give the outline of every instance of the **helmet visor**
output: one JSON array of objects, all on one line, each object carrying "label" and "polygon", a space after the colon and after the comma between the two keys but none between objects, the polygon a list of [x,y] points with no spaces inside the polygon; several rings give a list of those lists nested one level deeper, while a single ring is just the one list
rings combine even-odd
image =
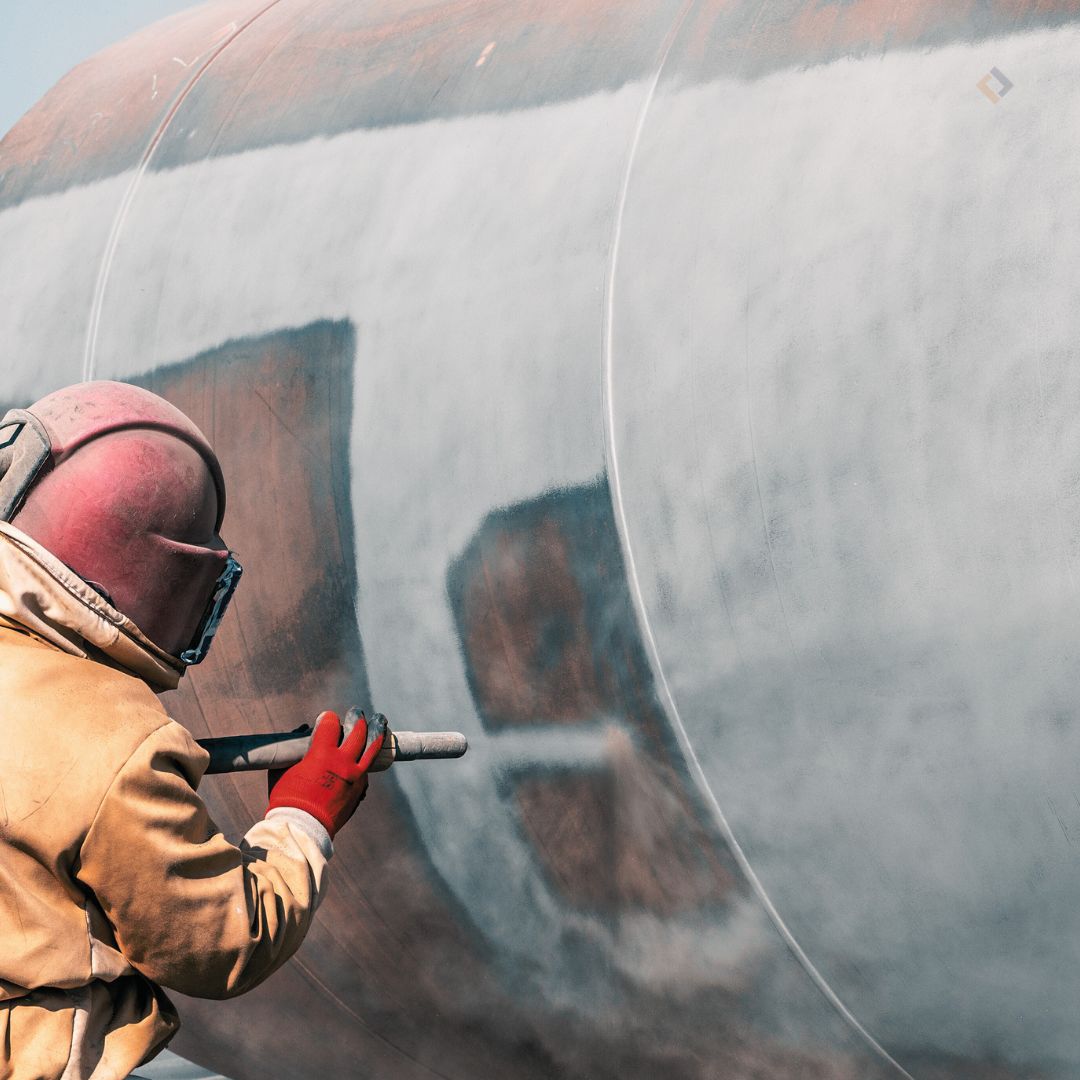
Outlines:
[{"label": "helmet visor", "polygon": [[243,570],[234,553],[230,551],[224,568],[217,580],[205,613],[190,647],[178,657],[186,666],[193,666],[200,663],[206,658],[213,640],[238,586]]}]

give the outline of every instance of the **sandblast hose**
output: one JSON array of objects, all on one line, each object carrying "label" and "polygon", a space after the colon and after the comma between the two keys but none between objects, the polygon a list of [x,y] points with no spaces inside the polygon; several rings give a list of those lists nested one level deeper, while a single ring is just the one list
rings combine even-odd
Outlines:
[{"label": "sandblast hose", "polygon": [[[302,760],[310,745],[313,730],[307,725],[293,731],[282,733],[261,733],[196,740],[211,756],[206,773],[211,774],[288,768]],[[388,727],[382,748],[371,767],[370,772],[384,771],[397,761],[431,760],[460,758],[467,752],[468,744],[464,735],[457,732],[431,732],[391,731]],[[346,736],[354,725],[359,714],[354,708],[347,714],[343,726]],[[374,714],[368,721],[370,725],[378,714]]]}]

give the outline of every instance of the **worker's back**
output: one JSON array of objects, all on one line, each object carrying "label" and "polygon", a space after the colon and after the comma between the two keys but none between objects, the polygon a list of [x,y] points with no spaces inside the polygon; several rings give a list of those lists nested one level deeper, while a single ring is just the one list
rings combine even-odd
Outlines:
[{"label": "worker's back", "polygon": [[[154,730],[171,723],[143,680],[101,663],[72,656],[0,620],[0,824],[0,1002],[21,999],[20,1009],[0,1008],[0,1074],[17,1079],[64,1075],[74,1040],[92,1047],[100,1077],[109,1076],[108,1063],[116,1039],[117,1076],[125,1075],[135,1051],[140,1055],[175,1027],[175,1017],[165,998],[118,952],[108,918],[79,878],[83,844],[105,795],[123,765]],[[85,1030],[91,1019],[113,1018],[118,1012],[139,1023],[110,1032]],[[17,1061],[5,1061],[5,1046],[19,1046]]]}]

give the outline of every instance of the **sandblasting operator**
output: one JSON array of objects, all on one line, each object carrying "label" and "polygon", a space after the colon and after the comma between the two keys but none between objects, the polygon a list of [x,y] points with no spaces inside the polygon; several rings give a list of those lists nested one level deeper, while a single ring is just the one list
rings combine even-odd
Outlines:
[{"label": "sandblasting operator", "polygon": [[309,753],[274,785],[266,814],[235,847],[221,834],[195,791],[209,757],[181,725],[171,720],[155,694],[176,687],[187,667],[203,659],[239,578],[240,567],[220,537],[226,494],[220,466],[206,438],[179,410],[150,392],[125,384],[98,381],[61,390],[0,420],[0,914],[0,1076],[12,1080],[119,1080],[155,1055],[179,1028],[178,1017],[162,986],[196,997],[225,998],[256,986],[295,953],[312,923],[335,833],[355,812],[383,736],[360,722],[345,741],[336,714],[321,714]]}]

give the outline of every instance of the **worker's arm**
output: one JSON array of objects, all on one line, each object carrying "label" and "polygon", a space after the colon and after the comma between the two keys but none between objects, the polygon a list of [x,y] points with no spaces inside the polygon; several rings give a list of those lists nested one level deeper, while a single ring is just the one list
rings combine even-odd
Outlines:
[{"label": "worker's arm", "polygon": [[309,927],[320,898],[325,867],[333,847],[326,829],[308,814],[296,809],[277,809],[250,830],[238,848],[229,843],[215,825],[195,789],[208,757],[181,726],[170,721],[148,737],[134,752],[109,788],[82,846],[79,879],[92,891],[113,927],[119,947],[131,964],[157,983],[195,997],[222,998],[245,992],[267,977],[296,951]]}]

